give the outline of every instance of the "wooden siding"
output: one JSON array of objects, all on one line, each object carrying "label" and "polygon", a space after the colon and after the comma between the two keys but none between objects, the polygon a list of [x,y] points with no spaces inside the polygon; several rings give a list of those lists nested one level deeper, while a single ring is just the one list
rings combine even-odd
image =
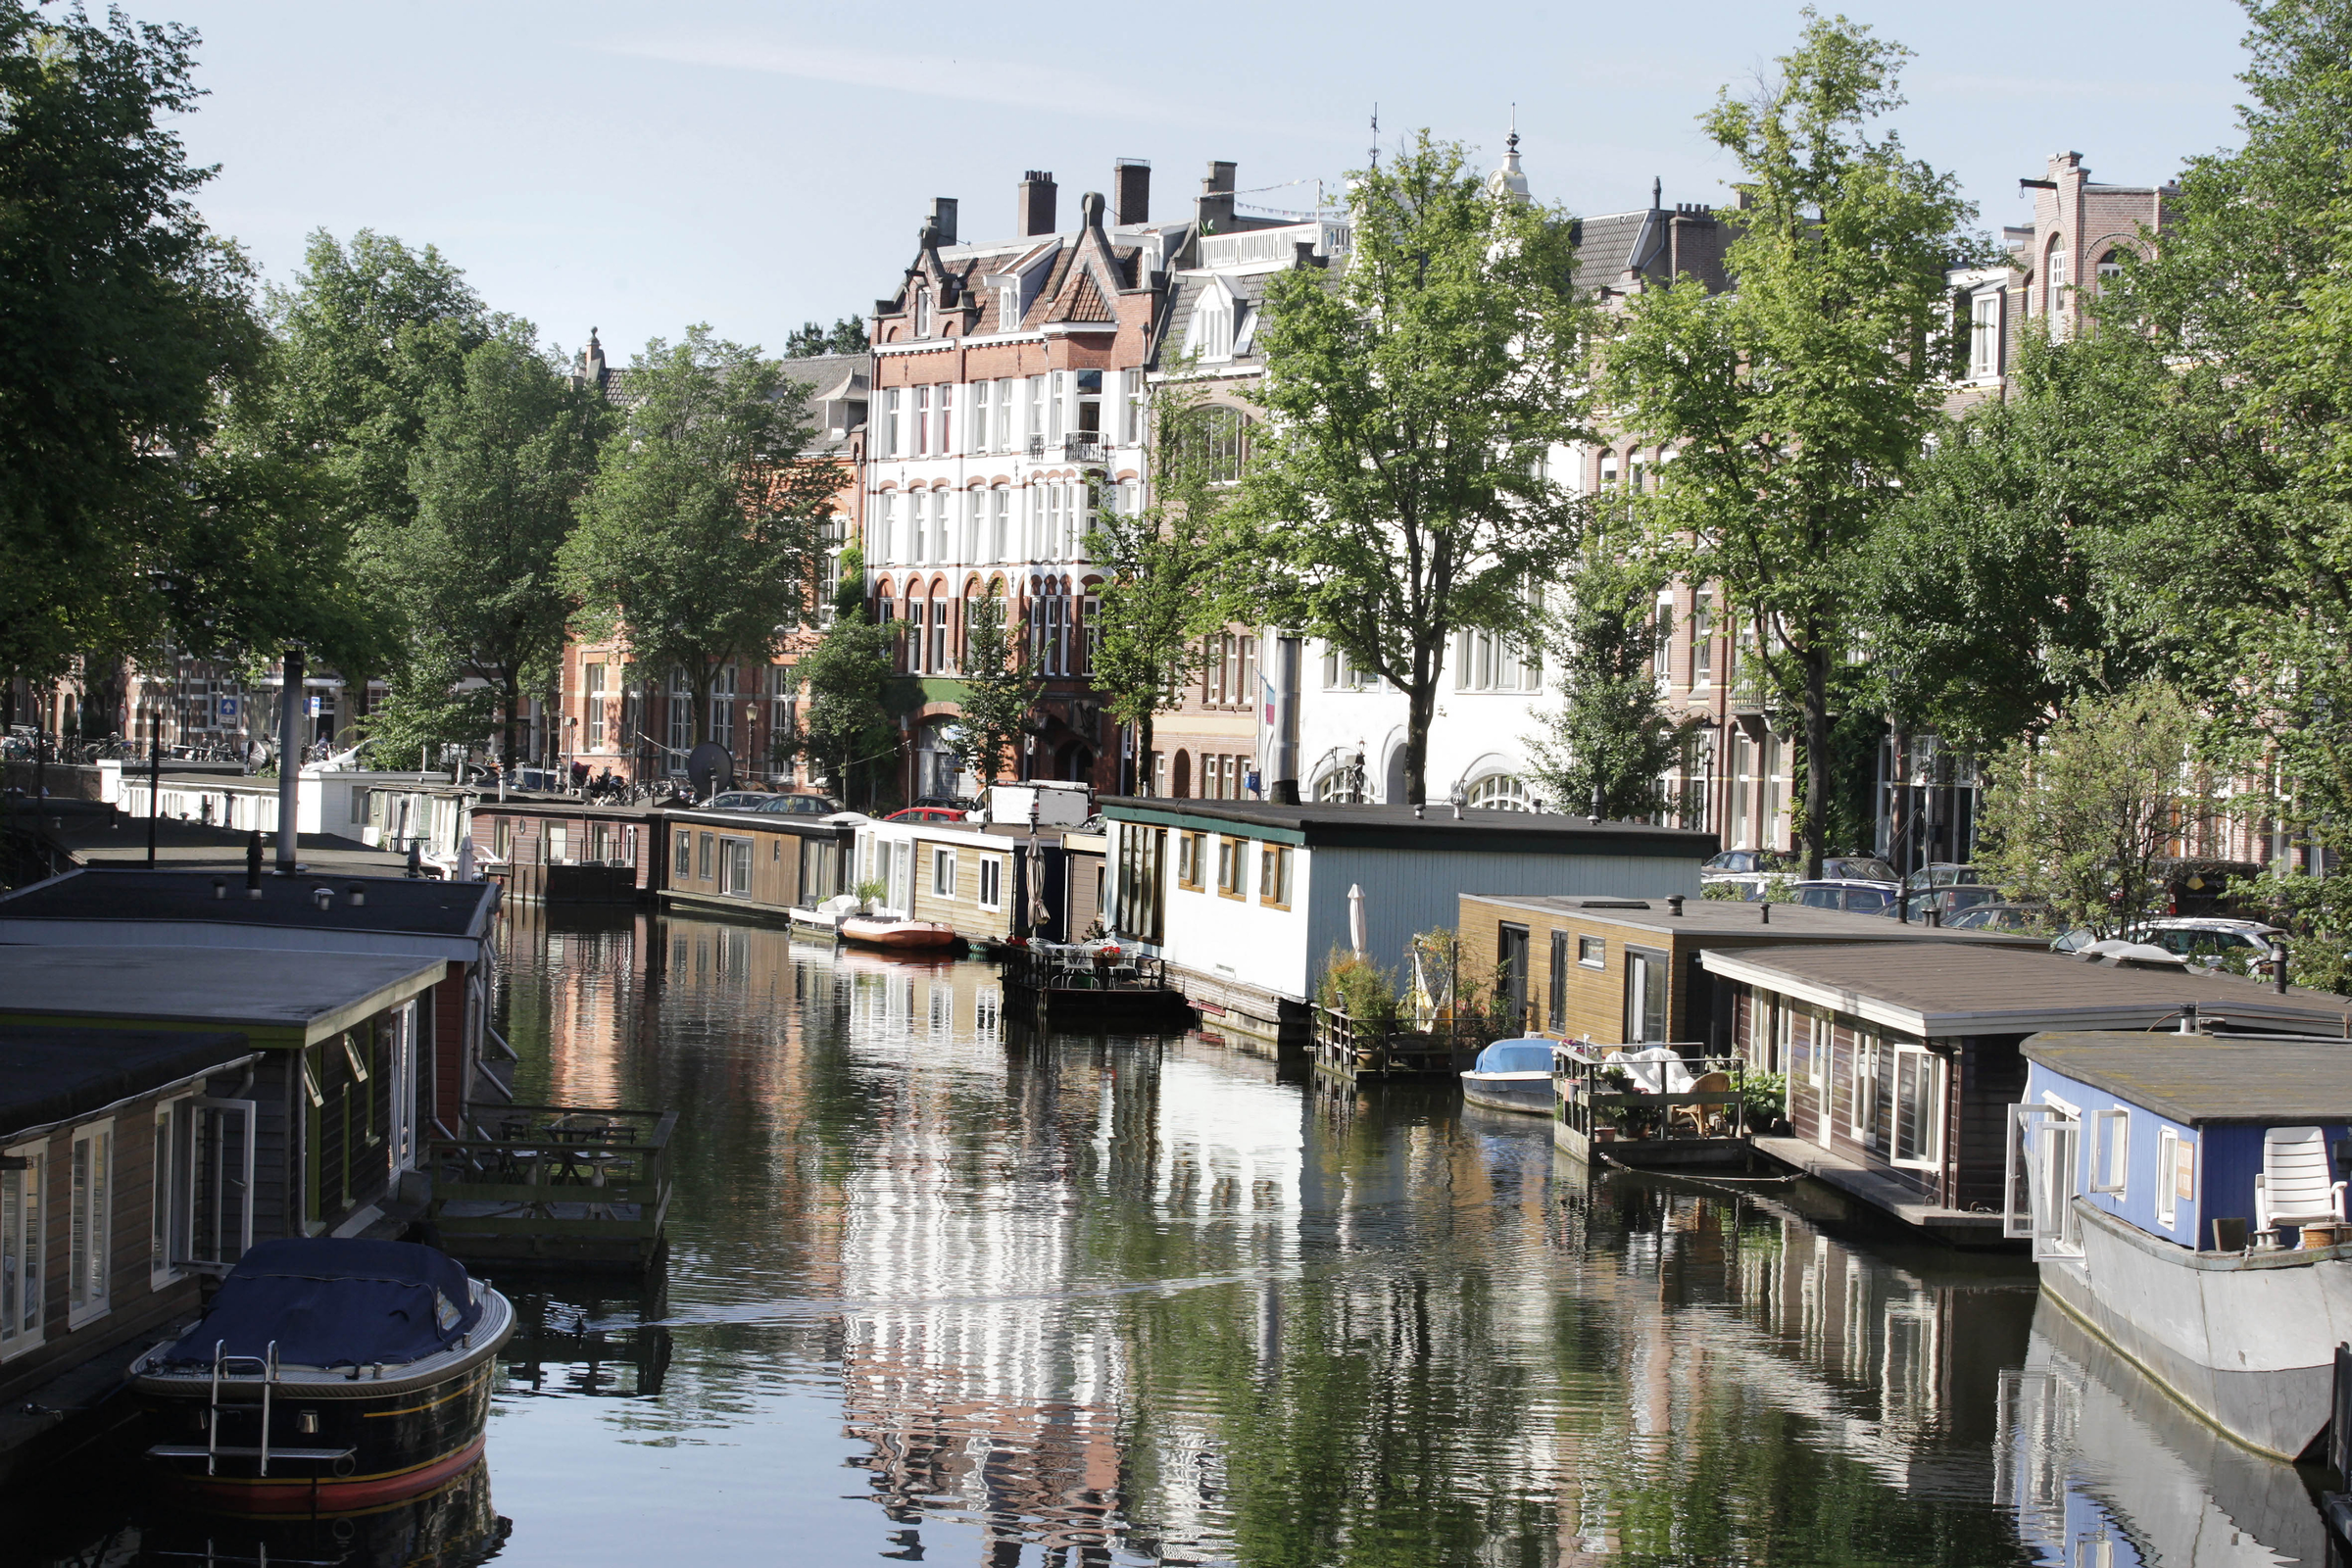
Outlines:
[{"label": "wooden siding", "polygon": [[[1712,978],[1697,963],[1701,948],[1680,938],[1464,897],[1460,940],[1468,972],[1482,979],[1495,972],[1502,925],[1524,926],[1529,932],[1528,1030],[1614,1045],[1625,1040],[1627,949],[1665,955],[1670,966],[1666,1039],[1681,1042],[1703,1040],[1712,1010]],[[1564,933],[1564,1012],[1554,1018],[1550,1006],[1553,971],[1551,935]],[[1580,940],[1596,937],[1602,944],[1603,963],[1598,969],[1579,962]]]},{"label": "wooden siding", "polygon": [[[1015,902],[1014,858],[1021,846],[1013,840],[984,847],[967,842],[945,843],[918,837],[913,842],[911,919],[944,923],[968,939],[999,939],[1011,935]],[[986,858],[1001,861],[999,908],[987,909],[979,905],[980,863]],[[952,896],[934,892],[933,856],[944,849],[956,856]]]}]

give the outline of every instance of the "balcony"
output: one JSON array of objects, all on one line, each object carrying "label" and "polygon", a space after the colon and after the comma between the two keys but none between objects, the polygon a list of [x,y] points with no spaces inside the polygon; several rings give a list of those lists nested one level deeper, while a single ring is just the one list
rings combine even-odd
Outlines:
[{"label": "balcony", "polygon": [[1101,432],[1077,432],[1055,440],[1035,434],[1027,438],[1026,456],[1033,461],[1056,461],[1089,466],[1102,466],[1108,463],[1111,443]]}]

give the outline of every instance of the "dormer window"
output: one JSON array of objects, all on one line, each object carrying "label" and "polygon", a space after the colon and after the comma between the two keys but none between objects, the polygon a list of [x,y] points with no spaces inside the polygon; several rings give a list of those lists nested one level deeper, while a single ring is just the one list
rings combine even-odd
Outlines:
[{"label": "dormer window", "polygon": [[1018,284],[1008,284],[999,290],[999,330],[1008,332],[1017,330],[1021,324],[1021,314]]},{"label": "dormer window", "polygon": [[926,289],[918,289],[915,296],[914,318],[914,335],[919,338],[928,338],[932,331],[932,305],[930,292]]},{"label": "dormer window", "polygon": [[1234,348],[1235,302],[1222,288],[1212,287],[1203,293],[1196,307],[1187,345],[1189,354],[1202,361],[1221,361],[1231,359]]}]

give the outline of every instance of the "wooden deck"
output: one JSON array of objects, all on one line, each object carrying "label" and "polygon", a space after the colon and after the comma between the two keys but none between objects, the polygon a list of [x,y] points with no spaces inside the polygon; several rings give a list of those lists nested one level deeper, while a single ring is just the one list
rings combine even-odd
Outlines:
[{"label": "wooden deck", "polygon": [[1649,1094],[1621,1078],[1598,1053],[1565,1045],[1555,1047],[1554,1145],[1577,1158],[1591,1160],[1596,1152],[1628,1166],[1672,1168],[1744,1163],[1752,1147],[1744,1132],[1744,1062],[1738,1057],[1709,1057],[1702,1044],[1670,1045],[1693,1080],[1721,1074],[1729,1087]]},{"label": "wooden deck", "polygon": [[1426,1032],[1386,1029],[1317,1004],[1313,1008],[1310,1047],[1313,1068],[1320,1074],[1348,1081],[1435,1079],[1458,1081],[1458,1073],[1468,1069],[1490,1040],[1487,1036],[1463,1037],[1446,1030]]},{"label": "wooden deck", "polygon": [[469,1138],[429,1140],[426,1152],[433,1194],[422,1220],[427,1233],[442,1249],[461,1258],[640,1270],[655,1262],[662,1249],[670,1191],[665,1149],[676,1124],[676,1112],[567,1106],[468,1104]]},{"label": "wooden deck", "polygon": [[1098,962],[1095,951],[1082,947],[1033,942],[1022,946],[1002,945],[997,952],[1008,997],[1033,1002],[1054,1027],[1110,1028],[1175,1032],[1190,1026],[1192,1007],[1180,991],[1169,983],[1163,962],[1157,957],[1122,952],[1113,961]]}]

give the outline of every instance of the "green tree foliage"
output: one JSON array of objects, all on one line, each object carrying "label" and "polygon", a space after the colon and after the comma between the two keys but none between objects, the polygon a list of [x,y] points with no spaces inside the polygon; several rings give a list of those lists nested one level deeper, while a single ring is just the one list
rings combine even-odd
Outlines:
[{"label": "green tree foliage", "polygon": [[784,352],[786,358],[801,358],[824,355],[851,355],[866,353],[868,346],[866,329],[862,320],[854,317],[846,317],[839,319],[829,328],[814,320],[808,321],[787,335]]},{"label": "green tree foliage", "polygon": [[1528,586],[1566,561],[1577,537],[1575,498],[1544,472],[1547,452],[1583,432],[1585,413],[1580,355],[1589,310],[1573,287],[1570,228],[1561,216],[1488,191],[1458,146],[1423,134],[1384,167],[1355,175],[1349,200],[1354,251],[1343,273],[1307,269],[1272,274],[1259,339],[1266,363],[1266,410],[1222,550],[1231,617],[1327,638],[1358,668],[1381,674],[1407,696],[1406,793],[1424,801],[1428,736],[1450,638],[1465,626],[1525,636],[1537,617]]},{"label": "green tree foliage", "polygon": [[[244,257],[207,231],[191,200],[213,171],[189,164],[172,121],[196,108],[192,29],[0,0],[0,357],[9,367],[0,407],[0,675],[59,675],[77,651],[150,647],[168,632],[207,653],[255,614],[256,586],[234,576],[233,564],[306,542],[272,533],[277,475],[214,451],[229,392],[251,384],[265,348]],[[299,575],[309,564],[278,558],[275,570]]]},{"label": "green tree foliage", "polygon": [[967,621],[962,695],[959,701],[958,735],[951,748],[961,768],[973,774],[983,787],[996,781],[1008,757],[1015,756],[1044,683],[1033,667],[1023,641],[1006,629],[1004,598],[994,593],[971,602]]},{"label": "green tree foliage", "polygon": [[1150,794],[1149,764],[1157,713],[1175,706],[1200,662],[1201,634],[1220,624],[1210,593],[1217,576],[1219,518],[1233,492],[1221,455],[1234,449],[1221,439],[1241,416],[1235,409],[1208,410],[1199,400],[1176,393],[1163,396],[1153,407],[1152,503],[1133,514],[1108,505],[1098,509],[1085,550],[1104,570],[1095,621],[1098,640],[1092,662],[1092,683],[1114,719],[1135,729],[1135,793]]},{"label": "green tree foliage", "polygon": [[427,387],[408,482],[416,502],[415,519],[390,532],[384,543],[385,580],[409,631],[411,663],[392,684],[392,701],[376,720],[379,735],[474,711],[485,704],[455,700],[446,685],[469,677],[491,684],[493,718],[469,738],[499,730],[505,763],[514,766],[524,693],[545,683],[563,645],[570,603],[558,579],[557,555],[573,527],[575,506],[595,471],[598,439],[610,414],[594,390],[581,389],[543,357],[519,327],[510,324],[466,355],[459,382]]},{"label": "green tree foliage", "polygon": [[1531,777],[1560,809],[1596,812],[1610,819],[1646,817],[1665,806],[1660,778],[1677,760],[1683,733],[1661,707],[1651,662],[1657,628],[1652,618],[1658,576],[1636,557],[1600,551],[1588,558],[1574,577],[1571,600],[1550,639],[1561,670],[1562,709],[1542,716],[1542,730],[1527,738]]},{"label": "green tree foliage", "polygon": [[580,603],[579,624],[592,635],[626,634],[634,665],[658,673],[682,669],[696,692],[694,739],[706,739],[711,684],[721,666],[767,663],[791,630],[810,618],[811,599],[823,577],[825,528],[844,476],[838,463],[806,455],[810,432],[804,416],[804,386],[786,379],[777,364],[696,325],[675,345],[656,338],[631,364],[628,407],[613,437],[603,445],[594,481],[580,502],[578,524],[558,555],[563,586]]},{"label": "green tree foliage", "polygon": [[2132,921],[2161,911],[2164,883],[2158,867],[2176,837],[2192,837],[2219,817],[2224,806],[2200,769],[2188,765],[2200,736],[2201,718],[2174,688],[2148,681],[2111,697],[2084,696],[2036,739],[2012,740],[1988,765],[1977,861],[2011,896],[2047,901],[2066,923],[2112,936]]},{"label": "green tree foliage", "polygon": [[1798,45],[1754,101],[1722,95],[1702,122],[1710,139],[1739,162],[1741,208],[1720,215],[1734,232],[1726,259],[1738,288],[1717,294],[1691,276],[1633,299],[1623,334],[1604,351],[1604,391],[1642,440],[1675,447],[1656,496],[1643,499],[1658,544],[1688,577],[1722,582],[1730,606],[1755,628],[1755,648],[1780,696],[1804,714],[1807,872],[1816,874],[1827,844],[1832,673],[1851,645],[1858,554],[1893,503],[1936,422],[1955,342],[1945,270],[1977,249],[1958,232],[1975,216],[1953,177],[1907,157],[1896,135],[1873,135],[1872,122],[1900,105],[1896,73],[1909,52],[1850,23],[1810,13]]},{"label": "green tree foliage", "polygon": [[860,551],[854,545],[843,554],[835,589],[835,617],[816,648],[800,659],[793,671],[808,692],[797,745],[843,799],[870,778],[872,763],[894,756],[898,737],[892,701],[895,639],[892,628],[869,621],[862,599],[864,568]]}]

